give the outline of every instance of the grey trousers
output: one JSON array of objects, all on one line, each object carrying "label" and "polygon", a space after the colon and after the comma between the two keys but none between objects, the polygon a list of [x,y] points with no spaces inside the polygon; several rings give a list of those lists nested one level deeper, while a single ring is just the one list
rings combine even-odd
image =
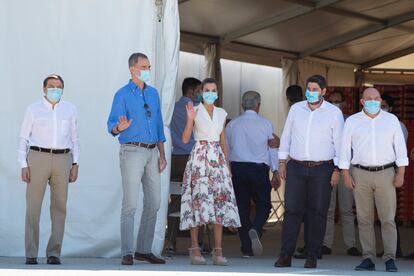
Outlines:
[{"label": "grey trousers", "polygon": [[137,208],[138,196],[142,185],[144,198],[143,199],[143,210],[139,210],[142,214],[137,238],[135,251],[144,254],[151,253],[157,214],[160,204],[160,200],[161,180],[158,163],[158,148],[150,149],[125,144],[120,147],[120,162],[122,181],[123,195],[121,213],[121,250],[122,256],[133,254],[134,250],[133,244],[134,238],[134,219]]},{"label": "grey trousers", "polygon": [[386,261],[390,259],[395,259],[397,239],[397,232],[394,218],[396,211],[396,194],[393,182],[395,174],[394,168],[390,168],[376,172],[371,172],[356,168],[352,168],[351,173],[354,179],[356,185],[354,189],[354,192],[359,230],[359,235],[363,251],[363,258],[369,258],[374,261],[376,257],[376,244],[374,227],[375,207],[376,207],[379,219],[381,223],[381,230],[384,249],[383,259]]},{"label": "grey trousers", "polygon": [[352,190],[346,188],[344,184],[342,174],[339,183],[332,190],[330,204],[328,212],[326,230],[323,245],[332,248],[334,238],[335,226],[335,212],[337,200],[337,194],[338,196],[339,209],[341,217],[342,231],[344,243],[347,249],[351,248],[356,246],[355,235],[355,229],[353,209],[354,198]]},{"label": "grey trousers", "polygon": [[47,246],[46,253],[47,257],[53,256],[60,257],[64,232],[66,213],[66,207],[68,191],[69,174],[72,162],[72,156],[70,153],[62,154],[55,154],[39,152],[31,150],[28,154],[28,166],[30,173],[30,181],[27,185],[26,194],[26,211],[25,234],[25,256],[28,258],[35,258],[38,256],[39,238],[39,225],[41,209],[45,191],[48,183],[49,184],[51,201],[50,206],[50,213],[52,225],[50,238]]}]

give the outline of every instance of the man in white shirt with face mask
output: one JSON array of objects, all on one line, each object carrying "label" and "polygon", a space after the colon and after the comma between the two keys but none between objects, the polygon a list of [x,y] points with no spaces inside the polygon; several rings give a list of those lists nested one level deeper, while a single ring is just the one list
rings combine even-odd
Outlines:
[{"label": "man in white shirt with face mask", "polygon": [[[314,75],[307,80],[306,101],[298,102],[291,107],[283,130],[279,151],[279,174],[282,179],[286,179],[285,198],[285,210],[282,234],[282,245],[280,257],[275,263],[275,267],[291,267],[291,258],[294,252],[301,223],[304,220],[306,232],[306,256],[305,268],[317,268],[317,258],[320,254],[326,226],[326,221],[332,187],[338,183],[340,175],[337,165],[339,158],[340,141],[344,121],[342,111],[322,98],[326,92],[326,81],[324,77],[319,75]],[[286,162],[289,156],[291,161]]]},{"label": "man in white shirt with face mask", "polygon": [[359,235],[363,251],[363,262],[354,268],[358,270],[375,270],[374,262],[376,254],[374,223],[375,207],[376,207],[381,226],[382,237],[384,246],[384,253],[383,257],[387,271],[391,272],[398,271],[395,262],[397,234],[394,219],[396,211],[396,197],[395,188],[403,186],[405,169],[408,164],[407,150],[400,124],[396,116],[380,109],[382,100],[379,92],[374,88],[369,88],[364,91],[361,101],[363,107],[362,111],[351,116],[346,121],[342,138],[339,166],[343,172],[345,185],[354,192],[359,230]]},{"label": "man in white shirt with face mask", "polygon": [[39,240],[39,222],[42,203],[46,187],[49,183],[51,194],[51,204],[50,208],[52,223],[52,231],[46,251],[48,264],[60,264],[60,258],[66,215],[66,206],[68,190],[68,183],[76,181],[78,173],[79,145],[77,127],[77,112],[74,105],[61,99],[63,93],[64,81],[60,76],[54,74],[48,76],[43,83],[44,98],[30,105],[27,110],[22,125],[20,134],[19,159],[21,166],[21,179],[27,183],[26,196],[25,254],[26,258],[26,264],[31,265],[37,264],[37,260]]}]

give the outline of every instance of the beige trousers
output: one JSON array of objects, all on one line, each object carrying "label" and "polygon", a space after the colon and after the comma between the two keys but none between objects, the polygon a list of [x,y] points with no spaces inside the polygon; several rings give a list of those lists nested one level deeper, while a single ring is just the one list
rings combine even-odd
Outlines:
[{"label": "beige trousers", "polygon": [[356,168],[352,168],[351,173],[355,182],[354,194],[356,207],[360,241],[363,249],[363,258],[370,258],[373,262],[376,257],[376,249],[374,225],[375,211],[376,207],[381,226],[382,237],[384,248],[384,252],[383,259],[386,261],[390,259],[395,259],[397,239],[397,233],[394,219],[396,212],[396,197],[395,188],[393,184],[395,173],[394,168],[390,168],[376,172],[371,172]]},{"label": "beige trousers", "polygon": [[52,224],[52,229],[46,252],[47,257],[53,256],[58,257],[60,256],[63,237],[66,214],[66,206],[68,190],[69,175],[72,162],[72,157],[71,153],[63,154],[58,154],[44,153],[30,150],[28,156],[28,166],[30,173],[30,182],[27,186],[26,193],[26,214],[25,237],[25,254],[27,258],[35,258],[38,256],[39,236],[39,222],[42,203],[47,184],[50,184],[51,198],[50,213]]}]

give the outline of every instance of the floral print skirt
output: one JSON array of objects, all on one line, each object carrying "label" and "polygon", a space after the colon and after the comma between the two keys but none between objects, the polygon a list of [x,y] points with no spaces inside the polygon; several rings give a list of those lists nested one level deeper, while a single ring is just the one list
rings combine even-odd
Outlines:
[{"label": "floral print skirt", "polygon": [[180,229],[183,230],[207,224],[220,224],[226,227],[230,227],[237,228],[241,225],[235,197],[231,178],[224,154],[218,142],[197,141],[191,153],[185,169],[182,188],[180,224]]}]

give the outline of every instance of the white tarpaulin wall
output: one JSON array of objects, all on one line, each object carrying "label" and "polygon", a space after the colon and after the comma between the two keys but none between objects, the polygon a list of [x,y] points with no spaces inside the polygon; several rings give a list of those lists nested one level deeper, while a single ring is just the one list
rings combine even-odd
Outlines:
[{"label": "white tarpaulin wall", "polygon": [[[0,106],[0,123],[3,127],[3,133],[0,138],[0,256],[24,256],[25,186],[20,180],[20,169],[17,160],[17,153],[20,125],[27,106],[42,97],[42,80],[50,73],[61,74],[65,82],[64,99],[77,105],[79,116],[79,133],[81,145],[80,173],[78,182],[69,186],[67,220],[62,255],[67,256],[111,257],[120,255],[120,235],[121,181],[118,155],[119,143],[106,132],[106,122],[114,93],[130,79],[127,61],[132,52],[142,52],[148,55],[152,65],[152,84],[159,88],[165,125],[169,125],[175,96],[175,84],[178,64],[179,28],[177,0],[164,0],[164,18],[158,22],[155,0],[124,0],[120,1],[106,0],[40,0],[34,1],[12,0],[0,0],[0,88],[2,99]],[[39,256],[45,256],[45,249],[50,230],[49,205],[50,192],[46,191],[41,218]],[[166,211],[159,213],[153,251],[158,254],[163,245]],[[162,196],[165,200],[168,196],[169,172],[162,175]],[[169,132],[166,127],[166,135],[169,140]],[[171,150],[167,144],[167,154]]]}]

